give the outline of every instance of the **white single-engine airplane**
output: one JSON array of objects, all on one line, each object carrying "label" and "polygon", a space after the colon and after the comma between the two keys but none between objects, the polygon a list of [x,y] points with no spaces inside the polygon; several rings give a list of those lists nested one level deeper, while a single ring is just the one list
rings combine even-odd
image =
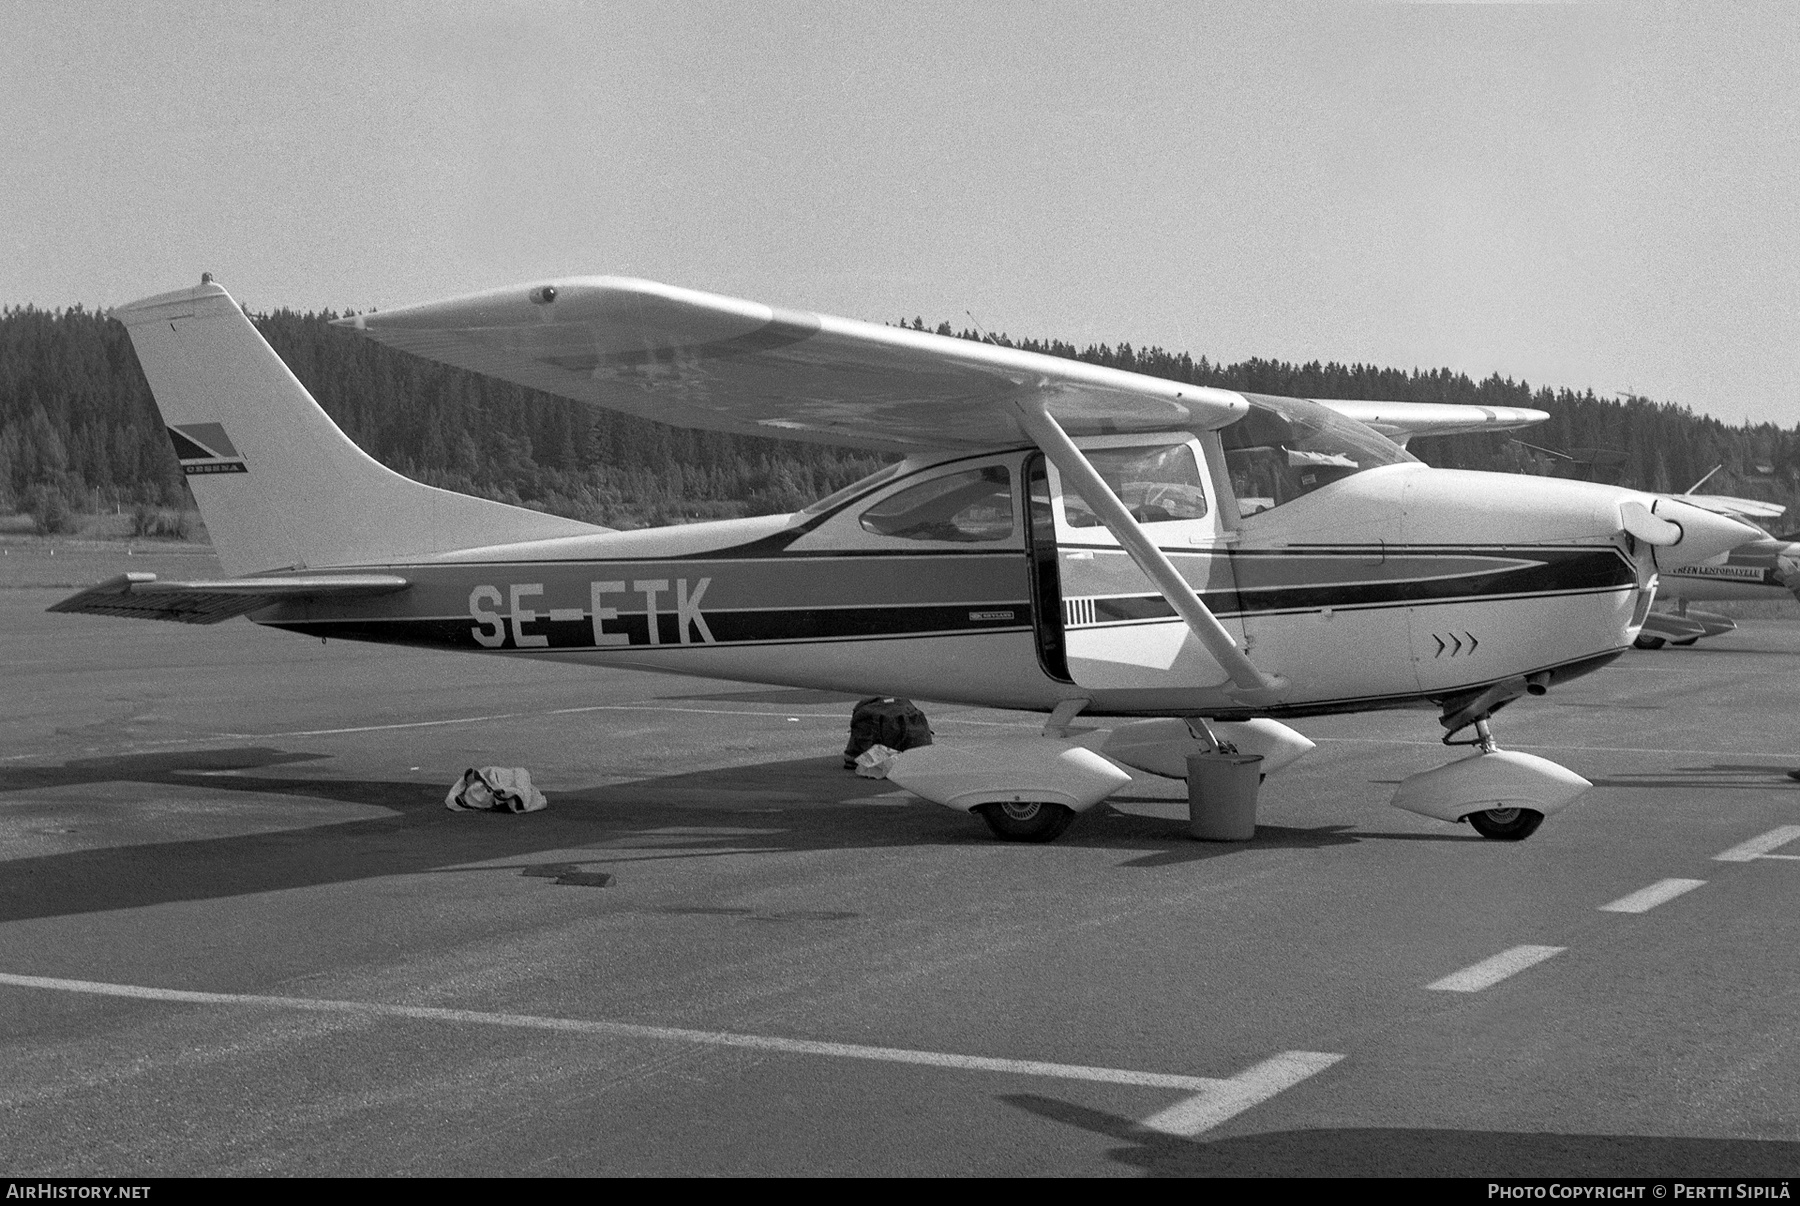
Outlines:
[{"label": "white single-engine airplane", "polygon": [[[1001,838],[1046,841],[1129,779],[1112,761],[1181,776],[1187,755],[1235,742],[1276,770],[1312,745],[1277,719],[1427,704],[1441,709],[1446,740],[1472,726],[1474,754],[1404,781],[1394,803],[1499,838],[1521,839],[1589,785],[1556,763],[1495,747],[1487,720],[1498,707],[1604,665],[1630,646],[1651,604],[1658,570],[1708,559],[1756,535],[1741,523],[1670,499],[1594,483],[1430,468],[1367,426],[1314,402],[1204,387],[934,334],[798,312],[633,279],[594,277],[527,285],[341,320],[371,338],[421,356],[668,423],[900,452],[905,459],[797,513],[622,532],[431,488],[386,469],[355,446],[315,403],[223,288],[204,282],[119,308],[229,580],[177,583],[129,573],[70,597],[51,609],[207,623],[236,615],[293,632],[1051,713],[1043,736],[909,749],[889,771],[898,786],[982,817]],[[1492,429],[1534,421],[1539,413],[1427,405],[1340,403],[1369,411],[1391,434]],[[1080,713],[1128,721],[1107,733],[1071,726]]]}]

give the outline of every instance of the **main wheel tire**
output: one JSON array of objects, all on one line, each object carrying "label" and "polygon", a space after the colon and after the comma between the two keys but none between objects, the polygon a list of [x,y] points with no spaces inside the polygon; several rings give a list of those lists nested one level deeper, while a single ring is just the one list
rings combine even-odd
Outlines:
[{"label": "main wheel tire", "polygon": [[1466,818],[1479,834],[1488,839],[1507,841],[1520,841],[1534,833],[1544,820],[1544,814],[1535,810],[1516,807],[1493,809],[1471,814]]},{"label": "main wheel tire", "polygon": [[1652,636],[1640,635],[1634,641],[1634,646],[1639,649],[1653,650],[1662,648],[1666,642],[1664,638]]},{"label": "main wheel tire", "polygon": [[1073,821],[1076,814],[1068,807],[1055,803],[1030,801],[1026,802],[997,802],[979,806],[978,810],[995,836],[1004,841],[1046,843],[1061,835]]}]

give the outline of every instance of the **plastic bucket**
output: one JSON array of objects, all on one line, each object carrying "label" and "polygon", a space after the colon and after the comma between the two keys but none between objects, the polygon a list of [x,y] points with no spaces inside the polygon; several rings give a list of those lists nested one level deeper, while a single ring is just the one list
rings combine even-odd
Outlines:
[{"label": "plastic bucket", "polygon": [[1189,833],[1192,838],[1213,841],[1248,841],[1254,837],[1256,800],[1261,776],[1262,755],[1207,753],[1190,754],[1187,759],[1190,820]]}]

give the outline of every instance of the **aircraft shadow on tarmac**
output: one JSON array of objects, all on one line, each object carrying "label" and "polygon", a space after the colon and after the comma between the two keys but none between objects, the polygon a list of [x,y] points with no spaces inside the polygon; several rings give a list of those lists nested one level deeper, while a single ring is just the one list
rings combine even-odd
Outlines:
[{"label": "aircraft shadow on tarmac", "polygon": [[[558,883],[601,885],[615,865],[650,858],[693,859],[812,850],[986,844],[992,839],[979,819],[920,803],[893,807],[865,802],[893,789],[843,771],[838,755],[726,767],[551,794],[550,809],[527,815],[449,812],[442,804],[447,786],[429,782],[253,773],[327,759],[329,755],[251,747],[75,759],[59,767],[9,768],[0,794],[121,782],[379,806],[389,815],[322,823],[312,820],[271,832],[106,846],[8,860],[0,885],[0,922],[235,896],[405,874],[478,872],[548,876]],[[1190,841],[1182,821],[1127,814],[1103,807],[1083,818],[1053,846],[1015,846],[1018,858],[1057,858],[1070,847],[1136,854],[1114,865],[1119,869],[1159,868],[1271,849],[1311,849],[1394,835],[1356,832],[1348,825],[1293,827],[1260,824],[1250,842],[1220,843]],[[654,834],[681,826],[684,835],[657,848]],[[561,862],[538,866],[528,856],[553,849]],[[622,849],[610,843],[643,835],[653,844]],[[568,851],[592,846],[592,857],[570,863]],[[494,868],[495,861],[518,857],[526,862]]]},{"label": "aircraft shadow on tarmac", "polygon": [[1149,1131],[1130,1119],[1039,1095],[1015,1094],[1000,1099],[1029,1113],[1122,1141],[1109,1155],[1116,1162],[1160,1176],[1266,1176],[1293,1177],[1390,1176],[1549,1178],[1578,1176],[1631,1178],[1722,1177],[1788,1178],[1800,1164],[1800,1141],[1512,1132],[1411,1128],[1325,1128],[1280,1131],[1212,1140],[1188,1139]]}]

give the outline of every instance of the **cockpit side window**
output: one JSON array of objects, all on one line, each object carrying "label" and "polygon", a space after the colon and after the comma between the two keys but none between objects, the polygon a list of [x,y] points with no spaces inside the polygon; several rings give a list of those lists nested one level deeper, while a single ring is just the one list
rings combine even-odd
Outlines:
[{"label": "cockpit side window", "polygon": [[1014,508],[1010,474],[1005,466],[994,465],[932,479],[893,494],[861,514],[859,522],[864,530],[877,535],[915,540],[966,543],[1006,540],[1014,534]]},{"label": "cockpit side window", "polygon": [[[1190,443],[1179,443],[1161,446],[1089,449],[1086,458],[1140,524],[1205,518],[1209,511],[1206,494]],[[1063,497],[1068,526],[1074,528],[1099,527],[1102,521],[1072,491]]]},{"label": "cockpit side window", "polygon": [[1287,503],[1355,473],[1382,465],[1415,462],[1415,458],[1377,433],[1318,404],[1301,400],[1244,394],[1251,407],[1243,418],[1219,431],[1240,515],[1247,516]]}]

